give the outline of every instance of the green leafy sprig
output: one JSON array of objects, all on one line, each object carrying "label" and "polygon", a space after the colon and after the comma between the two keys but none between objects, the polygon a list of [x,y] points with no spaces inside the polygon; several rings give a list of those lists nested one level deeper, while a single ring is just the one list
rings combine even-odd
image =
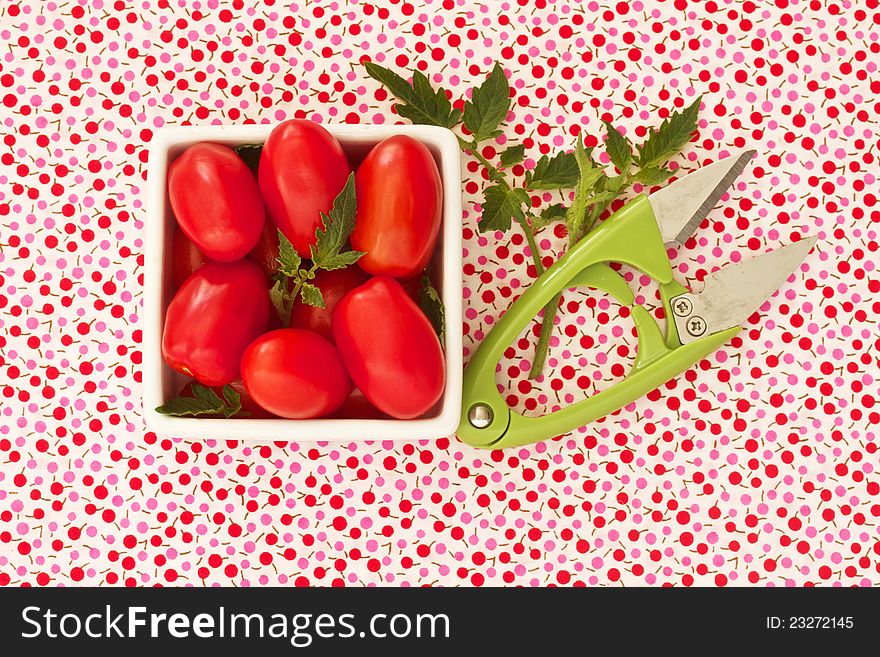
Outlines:
[{"label": "green leafy sprig", "polygon": [[241,411],[240,395],[229,384],[222,387],[222,397],[214,389],[194,382],[191,386],[191,395],[181,395],[156,408],[157,412],[165,415],[180,416],[192,416],[221,415],[227,419],[235,416],[244,417],[248,414]]},{"label": "green leafy sprig", "polygon": [[421,286],[419,292],[419,305],[422,310],[431,323],[440,341],[441,345],[445,343],[445,308],[438,292],[427,275],[423,275],[421,281]]},{"label": "green leafy sprig", "polygon": [[[365,65],[368,75],[383,84],[397,99],[395,109],[399,115],[416,123],[462,129],[458,139],[461,150],[471,154],[484,168],[489,181],[483,189],[482,215],[477,227],[480,232],[509,230],[513,222],[518,223],[526,236],[537,276],[545,271],[534,234],[556,222],[565,221],[569,249],[592,230],[614,200],[622,196],[634,182],[648,188],[665,182],[673,173],[666,165],[690,139],[697,126],[700,97],[683,110],[671,112],[658,128],[649,130],[646,139],[635,147],[629,138],[607,121],[603,121],[606,133],[605,150],[616,172],[610,172],[593,157],[593,148],[586,148],[579,136],[573,151],[541,155],[533,168],[511,183],[507,172],[525,159],[525,145],[510,143],[497,155],[497,165],[491,162],[480,152],[480,143],[502,135],[502,125],[510,109],[511,89],[502,68],[496,63],[483,83],[473,88],[461,112],[453,106],[450,93],[442,88],[434,89],[423,72],[413,71],[411,83],[393,71],[368,61]],[[533,379],[542,373],[561,293],[545,307],[540,334],[529,376]],[[557,191],[560,199],[539,210],[534,209],[532,192]]]},{"label": "green leafy sprig", "polygon": [[412,73],[412,84],[390,70],[371,62],[364,62],[369,75],[380,82],[398,98],[397,112],[401,117],[408,118],[415,123],[452,128],[460,122],[462,115],[459,110],[453,109],[447,94],[442,90],[434,91],[426,76],[417,70]]},{"label": "green leafy sprig", "polygon": [[365,252],[343,250],[355,226],[356,202],[354,175],[350,174],[342,190],[336,197],[328,214],[321,213],[322,225],[316,231],[316,243],[310,246],[311,262],[305,262],[287,238],[279,230],[279,270],[269,294],[272,303],[284,327],[289,327],[292,308],[298,295],[305,304],[321,308],[325,307],[324,299],[319,288],[312,282],[318,270],[331,270],[344,268],[355,263]]}]

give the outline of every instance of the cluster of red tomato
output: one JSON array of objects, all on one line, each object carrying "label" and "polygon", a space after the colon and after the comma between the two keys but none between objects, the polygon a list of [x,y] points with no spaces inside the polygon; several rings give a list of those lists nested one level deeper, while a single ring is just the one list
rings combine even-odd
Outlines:
[{"label": "cluster of red tomato", "polygon": [[[163,358],[170,367],[211,388],[231,384],[241,395],[241,407],[253,417],[275,416],[298,419],[328,416],[416,418],[431,410],[440,399],[446,382],[442,348],[431,324],[412,296],[435,248],[441,221],[442,190],[439,172],[430,151],[420,142],[401,134],[374,146],[355,170],[356,218],[350,237],[351,248],[365,253],[353,266],[318,272],[309,282],[322,291],[323,309],[295,300],[287,328],[283,328],[270,303],[270,287],[278,278],[279,230],[303,259],[311,258],[317,233],[352,171],[340,143],[320,125],[306,120],[291,120],[276,127],[263,146],[256,176],[235,150],[216,143],[199,143],[188,148],[170,166],[167,178],[170,204],[179,227],[173,242],[172,277],[176,291],[166,313],[162,345]],[[192,381],[181,394],[192,390]]]}]

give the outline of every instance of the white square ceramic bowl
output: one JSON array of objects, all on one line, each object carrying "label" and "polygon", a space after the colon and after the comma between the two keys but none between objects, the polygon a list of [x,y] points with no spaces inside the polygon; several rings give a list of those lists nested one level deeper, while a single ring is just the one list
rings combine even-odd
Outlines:
[{"label": "white square ceramic bowl", "polygon": [[170,437],[249,440],[315,440],[338,441],[388,439],[428,439],[453,435],[459,422],[462,390],[462,311],[461,158],[455,135],[447,129],[433,126],[328,124],[323,126],[340,141],[354,169],[373,145],[392,135],[406,134],[424,143],[433,153],[441,173],[444,192],[441,234],[432,266],[437,270],[441,296],[445,307],[447,328],[444,347],[447,377],[444,394],[438,406],[426,417],[412,420],[338,419],[291,420],[285,419],[212,419],[164,416],[153,409],[176,395],[187,379],[166,366],[161,355],[161,340],[165,311],[172,295],[170,284],[170,257],[174,220],[167,200],[166,177],[168,165],[190,145],[207,140],[232,146],[265,142],[275,125],[170,127],[157,131],[151,143],[147,183],[144,297],[144,319],[143,406],[147,427],[159,435]]}]

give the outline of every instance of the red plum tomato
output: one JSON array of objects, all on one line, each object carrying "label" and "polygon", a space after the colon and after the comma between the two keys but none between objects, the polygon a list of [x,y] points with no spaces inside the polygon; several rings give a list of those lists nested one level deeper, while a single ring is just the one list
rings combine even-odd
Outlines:
[{"label": "red plum tomato", "polygon": [[320,289],[324,300],[325,307],[321,308],[305,304],[299,295],[296,300],[291,313],[291,327],[315,331],[329,340],[333,340],[331,328],[331,313],[337,302],[346,294],[353,289],[365,283],[370,277],[356,266],[350,266],[342,269],[332,270],[320,270],[311,282]]},{"label": "red plum tomato", "polygon": [[260,336],[247,347],[241,362],[243,383],[249,394],[261,407],[278,416],[291,419],[317,418],[331,413],[339,408],[351,392],[351,382],[338,352],[332,343],[314,332],[297,329],[279,329]]},{"label": "red plum tomato", "polygon": [[389,419],[388,415],[380,411],[368,401],[363,394],[357,387],[353,387],[349,395],[340,407],[333,413],[329,417],[336,419]]},{"label": "red plum tomato", "polygon": [[335,198],[343,188],[350,173],[348,161],[339,142],[325,129],[313,121],[302,119],[293,119],[280,124],[272,132],[263,147],[258,172],[259,184],[270,218],[287,238],[302,257],[310,257],[310,246],[316,243],[316,229],[322,226],[321,213],[328,213]]},{"label": "red plum tomato", "polygon": [[442,198],[441,178],[433,157],[425,145],[409,136],[397,135],[380,142],[368,154],[356,171],[356,191],[357,203],[356,224],[350,238],[352,249],[367,252],[357,261],[361,268],[372,275],[384,275],[406,279],[417,275],[426,267],[436,246],[441,222]]},{"label": "red plum tomato", "polygon": [[265,211],[257,183],[251,171],[241,158],[230,147],[212,143],[199,143],[188,148],[170,165],[168,176],[168,194],[173,213],[180,227],[198,249],[210,259],[222,262],[230,262],[242,258],[255,246],[265,223]]},{"label": "red plum tomato", "polygon": [[270,311],[267,280],[258,267],[247,259],[231,263],[209,262],[191,275],[174,295],[167,309],[162,339],[162,352],[164,360],[171,368],[193,378],[207,386],[223,385],[239,378],[241,357],[247,345],[267,328]]},{"label": "red plum tomato", "polygon": [[174,290],[178,289],[191,274],[210,260],[198,249],[180,228],[175,228],[172,240],[172,283]]},{"label": "red plum tomato", "polygon": [[378,275],[349,293],[337,303],[332,315],[332,328],[337,347],[352,379],[370,403],[383,412],[397,419],[410,419],[418,417],[430,410],[442,396],[445,384],[444,358],[440,343],[428,319],[395,279]]},{"label": "red plum tomato", "polygon": [[255,246],[246,257],[261,267],[268,280],[274,277],[278,272],[279,265],[278,260],[280,249],[278,230],[271,221],[267,221]]}]

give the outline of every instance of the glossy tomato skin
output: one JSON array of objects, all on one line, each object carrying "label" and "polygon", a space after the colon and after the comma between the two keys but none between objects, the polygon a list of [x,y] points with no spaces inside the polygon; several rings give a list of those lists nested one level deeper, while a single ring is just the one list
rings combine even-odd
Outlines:
[{"label": "glossy tomato skin", "polygon": [[254,248],[248,253],[247,258],[256,264],[261,267],[268,280],[277,275],[279,266],[278,259],[280,252],[280,244],[277,229],[271,221],[266,221],[263,229]]},{"label": "glossy tomato skin", "polygon": [[172,241],[172,283],[174,290],[178,289],[191,274],[209,261],[206,257],[192,242],[179,227],[174,230]]},{"label": "glossy tomato skin", "polygon": [[337,303],[332,316],[332,328],[337,347],[354,383],[377,409],[397,419],[411,419],[423,415],[439,401],[445,387],[445,370],[442,348],[430,322],[397,281],[389,277],[377,276],[348,294]]},{"label": "glossy tomato skin", "polygon": [[357,211],[355,228],[350,238],[352,249],[367,252],[357,261],[363,270],[374,275],[385,275],[404,279],[416,276],[426,267],[436,246],[441,221],[442,189],[440,174],[432,155],[425,145],[409,136],[397,135],[380,142],[368,154],[356,172]]},{"label": "glossy tomato skin", "polygon": [[333,340],[331,326],[331,317],[332,311],[338,301],[350,291],[366,282],[370,277],[356,266],[350,266],[342,269],[332,270],[320,270],[311,282],[320,289],[325,303],[325,308],[320,308],[303,303],[300,295],[296,299],[291,314],[291,327],[314,331],[318,333],[329,340]]},{"label": "glossy tomato skin", "polygon": [[351,391],[351,382],[336,348],[327,340],[314,332],[297,329],[279,329],[262,335],[249,345],[241,359],[242,380],[251,397],[263,408],[278,416],[291,419],[304,419],[320,417],[331,413],[340,407]]},{"label": "glossy tomato skin", "polygon": [[267,281],[258,267],[247,259],[230,263],[207,263],[187,278],[171,300],[166,313],[162,342],[163,359],[171,368],[195,379],[207,386],[223,385],[239,378],[241,356],[248,344],[265,330],[269,321],[270,306]]},{"label": "glossy tomato skin", "polygon": [[188,148],[170,165],[168,173],[168,191],[171,207],[181,229],[204,255],[218,262],[230,262],[242,258],[255,246],[265,223],[265,211],[256,180],[245,162],[229,147],[212,143],[199,143]]},{"label": "glossy tomato skin", "polygon": [[263,147],[258,172],[259,184],[270,218],[288,239],[302,257],[310,257],[309,246],[315,244],[315,230],[322,225],[320,212],[329,213],[334,199],[342,189],[350,172],[348,161],[339,142],[319,124],[309,120],[293,119],[280,124],[272,132]]},{"label": "glossy tomato skin", "polygon": [[[238,393],[241,406],[241,411],[232,417],[247,419],[265,419],[277,417],[259,406],[250,396],[244,386],[241,380],[235,380],[228,384]],[[189,397],[194,397],[192,389],[194,382],[190,381],[181,389],[178,396]],[[222,398],[224,397],[223,390],[224,386],[213,386],[212,389],[216,394]],[[198,417],[219,419],[225,417],[219,414],[217,415],[203,415]]]},{"label": "glossy tomato skin", "polygon": [[353,387],[349,395],[342,404],[335,412],[331,413],[328,417],[336,419],[389,419],[388,415],[379,410],[369,402],[364,395],[357,387]]}]

